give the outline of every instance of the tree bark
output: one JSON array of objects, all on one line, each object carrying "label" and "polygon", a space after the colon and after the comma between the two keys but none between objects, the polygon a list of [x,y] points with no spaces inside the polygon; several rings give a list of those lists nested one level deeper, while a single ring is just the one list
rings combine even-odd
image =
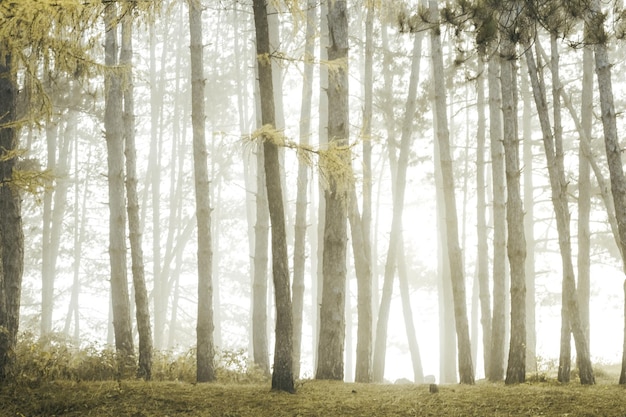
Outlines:
[{"label": "tree bark", "polygon": [[487,378],[493,382],[504,380],[505,325],[505,286],[506,264],[506,219],[505,215],[506,207],[505,201],[506,195],[505,172],[502,124],[502,107],[500,73],[499,62],[496,57],[492,56],[488,63],[489,110],[490,130],[490,145],[493,192],[493,268],[492,272],[493,278],[493,305],[492,334]]},{"label": "tree bark", "polygon": [[489,264],[487,223],[485,217],[487,208],[486,203],[485,154],[486,130],[485,111],[484,55],[480,54],[478,58],[479,63],[477,85],[477,104],[478,110],[477,133],[476,183],[477,187],[477,269],[481,315],[480,316],[482,331],[483,353],[484,370],[485,376],[489,375],[488,369],[489,363],[489,348],[491,344],[491,301],[489,283]]},{"label": "tree bark", "polygon": [[500,17],[500,24],[504,27],[501,40],[500,49],[501,77],[506,181],[507,185],[507,195],[506,216],[508,232],[507,251],[510,266],[511,282],[510,292],[511,296],[511,333],[509,355],[505,383],[509,384],[525,382],[526,336],[525,320],[526,300],[525,270],[526,244],[523,225],[524,214],[520,186],[519,142],[517,124],[517,102],[516,45],[512,42],[519,12],[517,1],[509,5],[510,9],[502,13]]},{"label": "tree bark", "polygon": [[[305,285],[304,283],[306,252],[305,248],[306,242],[307,215],[308,167],[304,161],[299,160],[298,167],[295,230],[293,275],[293,317],[294,334],[293,338],[294,350],[293,357],[294,377],[298,378],[300,374],[300,365],[302,330],[302,321]],[[311,114],[314,61],[315,33],[317,18],[317,3],[313,0],[307,0],[307,20],[304,59],[304,70],[300,119],[300,144],[304,146],[308,145],[311,132]]]},{"label": "tree bark", "polygon": [[18,131],[14,123],[17,121],[17,105],[18,89],[16,69],[12,54],[6,42],[0,40],[0,151],[0,199],[0,355],[0,383],[10,381],[13,376],[12,367],[14,363],[19,322],[21,287],[24,265],[24,236],[22,227],[21,206],[21,198],[18,189],[12,183],[14,169],[17,157],[7,157],[6,153],[17,150],[18,144]]},{"label": "tree bark", "polygon": [[151,380],[152,362],[152,334],[150,320],[148,291],[146,287],[145,278],[141,227],[139,215],[139,204],[137,188],[137,176],[135,134],[134,93],[132,74],[132,14],[126,14],[122,20],[122,46],[120,58],[120,64],[125,67],[125,89],[123,95],[123,117],[125,141],[126,170],[127,174],[126,183],[127,197],[128,201],[127,206],[133,282],[135,297],[137,326],[139,337],[139,356],[137,376],[146,380]]},{"label": "tree bark", "polygon": [[[436,139],[439,145],[441,170],[443,182],[444,202],[446,216],[447,244],[451,275],[454,304],[455,321],[457,336],[459,375],[461,384],[474,384],[474,377],[466,302],[466,298],[461,249],[459,245],[458,227],[452,158],[448,126],[443,63],[440,28],[437,24],[431,31],[431,48],[434,82],[436,117]],[[433,22],[438,22],[438,6],[436,0],[429,0],[430,17]]]},{"label": "tree bark", "polygon": [[[318,360],[315,379],[326,379],[343,380],[344,376],[345,306],[347,225],[346,198],[347,185],[341,183],[342,179],[337,177],[337,173],[324,169],[324,173],[329,184],[325,192],[325,216],[323,262],[323,278],[322,301],[320,313],[320,332],[318,346]],[[329,34],[328,61],[337,63],[338,68],[329,74],[328,91],[328,126],[329,152],[337,153],[338,158],[348,167],[350,163],[350,152],[348,147],[349,127],[348,98],[348,30],[347,5],[345,0],[335,0],[330,3],[328,9],[328,24]]]},{"label": "tree bark", "polygon": [[194,172],[198,249],[197,255],[198,267],[198,304],[196,333],[197,337],[197,371],[196,376],[197,382],[210,382],[216,379],[214,359],[215,354],[213,336],[214,329],[213,316],[212,261],[211,213],[209,198],[210,194],[210,188],[207,163],[207,152],[205,134],[205,105],[204,92],[205,82],[203,70],[202,15],[202,7],[199,0],[188,0],[189,10],[192,100],[192,115]]},{"label": "tree bark", "polygon": [[134,358],[134,353],[130,312],[126,258],[126,229],[124,173],[124,145],[122,115],[122,81],[120,75],[116,72],[118,47],[117,34],[118,28],[117,3],[108,3],[105,8],[105,64],[108,68],[105,74],[105,114],[104,123],[107,146],[109,201],[110,218],[109,223],[110,242],[111,292],[116,351],[119,356],[120,373],[124,374],[126,367],[133,366]]},{"label": "tree bark", "polygon": [[[626,179],[624,175],[620,144],[617,132],[616,115],[614,104],[611,74],[611,66],[608,55],[608,49],[605,43],[607,38],[604,28],[604,19],[599,0],[592,0],[589,13],[586,17],[589,23],[589,27],[595,28],[594,34],[587,39],[594,42],[594,50],[596,73],[598,84],[602,122],[603,126],[605,146],[610,175],[611,188],[615,209],[619,239],[619,247],[623,261],[626,250]],[[622,364],[619,383],[626,384],[626,279],[624,285],[624,295],[625,299],[624,308],[624,334]]]},{"label": "tree bark", "polygon": [[[293,323],[288,262],[283,195],[280,177],[280,169],[277,145],[265,137],[264,152],[265,176],[270,218],[272,229],[271,237],[272,247],[272,264],[276,309],[276,334],[272,380],[272,390],[294,392],[293,363]],[[265,0],[254,0],[253,6],[256,34],[256,44],[262,119],[262,124],[274,127],[276,123],[275,116],[269,34],[267,15],[267,8]]]}]

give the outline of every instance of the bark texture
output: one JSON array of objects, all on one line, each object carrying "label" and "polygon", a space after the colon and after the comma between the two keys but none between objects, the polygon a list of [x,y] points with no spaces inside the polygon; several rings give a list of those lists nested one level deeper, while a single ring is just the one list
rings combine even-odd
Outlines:
[{"label": "bark texture", "polygon": [[121,76],[114,69],[118,64],[117,3],[107,3],[105,10],[105,65],[109,68],[105,74],[105,110],[104,123],[107,148],[109,203],[110,216],[109,223],[109,235],[110,245],[109,249],[111,273],[111,296],[116,350],[120,361],[120,372],[124,372],[127,367],[133,366],[133,357],[134,353],[131,320],[126,260],[127,256],[126,247],[126,209],[124,175],[124,145],[122,113],[122,103],[123,97]]},{"label": "bark texture", "polygon": [[[323,258],[322,262],[323,276],[322,302],[320,313],[320,327],[316,379],[344,380],[345,306],[347,226],[347,187],[333,170],[323,167],[328,186],[325,192],[325,217]],[[328,23],[329,35],[328,60],[339,65],[337,69],[329,72],[328,89],[328,126],[329,152],[335,152],[346,167],[350,164],[349,148],[347,148],[349,129],[348,100],[348,35],[347,2],[343,0],[334,0],[328,6]]]},{"label": "bark texture", "polygon": [[[451,276],[456,330],[457,334],[458,360],[460,382],[464,384],[474,384],[474,377],[466,302],[466,296],[461,249],[459,244],[458,227],[452,157],[448,127],[443,60],[440,29],[436,25],[431,32],[431,49],[434,80],[436,119],[436,139],[439,145],[439,154],[443,184],[444,202],[446,217],[447,245]],[[436,0],[429,0],[430,19],[434,22],[438,21],[438,6]]]},{"label": "bark texture", "polygon": [[[272,380],[272,390],[295,392],[293,373],[293,323],[285,222],[278,150],[278,146],[266,138],[263,148],[264,152],[265,176],[271,225],[272,259],[273,280],[275,293],[276,315],[276,334]],[[268,21],[265,0],[254,0],[253,6],[256,34],[256,44],[262,119],[262,124],[274,127],[276,123],[274,104]]]},{"label": "bark texture", "polygon": [[125,141],[126,170],[127,208],[129,228],[129,236],[131,252],[131,263],[135,300],[137,328],[139,336],[139,356],[137,376],[146,380],[151,380],[152,362],[152,334],[150,320],[149,301],[145,278],[141,223],[139,213],[139,201],[137,189],[137,169],[135,137],[134,92],[132,76],[132,14],[127,14],[122,21],[122,46],[120,58],[120,64],[126,67],[126,78],[125,89],[123,93],[123,117]]},{"label": "bark texture", "polygon": [[210,382],[216,379],[214,359],[215,354],[213,336],[214,330],[213,311],[212,262],[211,213],[209,197],[210,189],[207,161],[207,151],[205,135],[205,104],[204,93],[205,81],[203,71],[202,14],[202,7],[199,0],[189,0],[189,12],[192,100],[192,115],[194,175],[198,248],[197,256],[198,280],[198,303],[196,332],[197,340],[197,365],[196,378],[197,382]]}]

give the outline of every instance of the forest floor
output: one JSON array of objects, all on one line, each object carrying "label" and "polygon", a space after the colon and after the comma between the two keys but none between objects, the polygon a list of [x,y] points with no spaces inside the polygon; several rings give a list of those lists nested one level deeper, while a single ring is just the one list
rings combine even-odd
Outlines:
[{"label": "forest floor", "polygon": [[61,381],[42,383],[38,387],[10,386],[0,388],[0,416],[22,417],[47,416],[126,416],[130,417],[167,416],[229,417],[254,416],[447,416],[626,416],[626,388],[618,385],[612,376],[598,381],[596,386],[582,386],[574,382],[564,386],[552,380],[508,386],[480,381],[474,386],[440,385],[438,393],[429,393],[429,385],[361,384],[307,380],[298,382],[296,394],[269,391],[269,384],[195,384],[172,382],[147,382],[137,381],[107,382],[79,382]]}]

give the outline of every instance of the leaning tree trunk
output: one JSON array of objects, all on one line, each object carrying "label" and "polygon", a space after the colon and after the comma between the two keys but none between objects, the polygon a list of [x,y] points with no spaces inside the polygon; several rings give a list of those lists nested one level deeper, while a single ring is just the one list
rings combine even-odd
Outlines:
[{"label": "leaning tree trunk", "polygon": [[556,216],[563,271],[563,313],[561,339],[561,355],[559,368],[559,381],[564,382],[569,382],[569,365],[571,353],[570,342],[571,333],[573,333],[576,345],[581,383],[586,384],[593,384],[594,380],[589,353],[589,347],[581,325],[578,307],[578,302],[571,251],[570,232],[569,225],[570,217],[567,198],[567,182],[565,176],[563,158],[562,137],[560,123],[560,100],[558,100],[560,85],[558,74],[558,54],[556,50],[556,37],[552,36],[552,77],[555,91],[553,93],[555,113],[554,122],[554,136],[551,130],[549,118],[545,87],[539,75],[537,66],[531,50],[527,49],[525,53],[527,64],[539,117],[543,134],[543,140],[552,192],[552,199]]},{"label": "leaning tree trunk", "polygon": [[214,330],[213,315],[212,268],[211,213],[209,197],[210,191],[207,161],[207,152],[205,136],[205,106],[204,91],[205,81],[203,71],[202,14],[202,7],[199,0],[189,0],[190,49],[191,59],[193,151],[198,249],[197,255],[198,279],[198,304],[196,333],[197,337],[197,367],[196,376],[197,382],[209,382],[216,379],[214,359],[214,347],[213,334]]},{"label": "leaning tree trunk", "polygon": [[[263,137],[264,147],[265,176],[271,226],[272,258],[272,265],[276,307],[276,333],[272,379],[272,390],[294,392],[293,365],[292,357],[293,351],[293,332],[292,309],[289,274],[282,186],[281,187],[278,147],[270,137]],[[275,115],[270,51],[269,32],[265,0],[254,0],[253,5],[256,34],[256,44],[262,119],[263,126],[268,126],[275,129]]]},{"label": "leaning tree trunk", "polygon": [[[586,41],[595,43],[594,48],[595,62],[599,93],[602,121],[604,133],[605,147],[610,175],[611,188],[618,227],[619,241],[619,248],[623,259],[626,252],[626,180],[623,169],[622,152],[618,136],[611,75],[611,69],[606,42],[607,37],[604,28],[604,19],[599,0],[592,0],[591,8],[587,17],[590,27],[595,29],[594,33],[589,33],[590,38]],[[622,364],[619,383],[626,384],[626,279],[624,285],[624,295],[625,299],[624,308],[624,334]]]},{"label": "leaning tree trunk", "polygon": [[[458,228],[452,158],[448,126],[444,76],[443,59],[441,44],[441,36],[439,26],[435,26],[431,32],[431,48],[434,82],[436,117],[436,133],[439,151],[441,170],[443,182],[444,203],[446,216],[447,243],[452,283],[456,329],[457,333],[458,359],[460,382],[464,384],[474,384],[474,375],[466,303],[466,298],[461,249],[459,245]],[[429,0],[430,17],[434,21],[438,21],[438,6],[436,0]]]},{"label": "leaning tree trunk", "polygon": [[134,352],[131,323],[126,261],[126,227],[124,181],[124,145],[122,115],[122,82],[121,77],[113,68],[118,65],[117,54],[118,47],[117,34],[117,3],[107,3],[105,10],[105,63],[108,68],[105,74],[105,109],[104,124],[107,147],[109,199],[110,220],[109,225],[110,241],[111,293],[116,350],[120,360],[120,371],[134,362],[133,356]]},{"label": "leaning tree trunk", "polygon": [[[323,260],[323,282],[316,379],[325,379],[344,380],[345,306],[346,272],[347,222],[346,204],[348,185],[346,179],[340,177],[341,173],[332,169],[325,161],[321,161],[323,172],[328,183],[325,193],[325,218]],[[349,129],[348,94],[348,33],[347,2],[343,0],[333,0],[328,7],[328,22],[329,34],[328,61],[336,64],[336,68],[329,74],[328,87],[328,134],[329,142],[328,151],[333,159],[338,158],[345,169],[350,163],[350,153],[348,145]]]},{"label": "leaning tree trunk", "polygon": [[135,142],[134,90],[132,76],[132,16],[129,12],[122,20],[122,46],[120,58],[120,64],[126,67],[125,89],[123,94],[124,110],[123,118],[125,139],[126,171],[127,173],[126,184],[128,203],[129,241],[130,239],[132,274],[135,297],[137,329],[139,336],[139,356],[137,376],[146,380],[151,380],[152,362],[152,335],[149,308],[149,299],[145,281],[141,226],[139,215],[139,205],[137,187],[136,147]]}]

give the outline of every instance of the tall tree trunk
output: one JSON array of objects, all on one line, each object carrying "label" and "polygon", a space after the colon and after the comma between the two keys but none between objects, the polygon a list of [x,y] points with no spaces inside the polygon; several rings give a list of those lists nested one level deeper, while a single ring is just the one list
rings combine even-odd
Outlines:
[{"label": "tall tree trunk", "polygon": [[134,93],[132,69],[132,14],[128,13],[122,20],[122,45],[120,59],[120,64],[125,67],[125,87],[123,95],[124,109],[123,117],[125,141],[126,169],[127,174],[126,185],[128,204],[127,210],[128,214],[132,272],[136,309],[136,318],[139,337],[139,364],[137,376],[146,380],[151,380],[152,356],[152,335],[149,308],[149,300],[145,280],[141,225],[139,215],[139,202],[137,188],[137,173],[135,136]]},{"label": "tall tree trunk", "polygon": [[[262,369],[265,374],[270,375],[267,322],[268,278],[268,264],[269,212],[265,179],[263,142],[256,145],[256,216],[254,230],[255,241],[254,248],[254,274],[252,282],[252,338],[254,362]],[[255,85],[255,96],[256,120],[258,127],[262,127],[261,114],[261,101],[258,81]],[[255,66],[255,74],[258,79],[258,67]]]},{"label": "tall tree trunk", "polygon": [[[458,350],[458,361],[460,382],[464,384],[474,384],[474,377],[466,302],[466,298],[461,249],[459,245],[458,227],[452,157],[448,127],[443,60],[440,29],[437,25],[431,32],[431,50],[434,79],[436,118],[436,140],[439,145],[441,170],[443,182],[444,203],[446,216],[447,245],[451,276]],[[431,20],[437,23],[439,14],[437,0],[429,0],[429,8]]]},{"label": "tall tree trunk", "polygon": [[193,145],[194,174],[198,247],[197,259],[198,267],[198,293],[197,332],[197,382],[209,382],[216,379],[214,359],[214,347],[213,334],[214,330],[213,315],[212,270],[212,250],[210,197],[210,189],[207,162],[207,152],[205,134],[205,102],[204,93],[205,81],[203,72],[202,7],[199,0],[189,0],[190,51],[191,57],[192,111]]},{"label": "tall tree trunk", "polygon": [[105,75],[105,114],[104,123],[107,146],[109,201],[110,218],[109,225],[111,281],[111,293],[116,352],[119,356],[120,372],[124,373],[126,367],[132,365],[134,352],[133,344],[128,287],[126,256],[126,227],[124,180],[124,144],[122,114],[122,83],[121,76],[116,72],[118,47],[117,34],[118,28],[117,3],[108,3],[105,8],[105,65],[109,68]]},{"label": "tall tree trunk", "polygon": [[490,349],[488,372],[487,378],[492,382],[504,380],[505,323],[505,286],[506,264],[506,219],[505,215],[506,207],[505,202],[506,194],[505,171],[502,123],[502,106],[499,62],[494,54],[488,62],[488,70],[490,137],[490,147],[492,171],[493,195],[493,268],[492,272],[493,278],[493,303],[492,336]]},{"label": "tall tree trunk", "polygon": [[526,273],[526,285],[527,289],[526,300],[526,367],[537,371],[535,311],[535,253],[534,249],[535,245],[534,228],[535,221],[534,216],[534,192],[533,169],[534,163],[533,158],[532,125],[531,93],[530,92],[528,77],[526,73],[521,80],[521,88],[523,96],[522,100],[523,104],[523,129],[523,134],[524,188],[524,206],[525,210],[524,227],[525,235],[527,243],[527,255],[525,263]]},{"label": "tall tree trunk", "polygon": [[562,129],[560,119],[560,101],[559,96],[561,87],[559,79],[557,41],[556,36],[552,34],[552,53],[551,66],[553,85],[554,126],[554,136],[550,127],[545,87],[541,78],[531,50],[527,49],[525,53],[530,76],[543,134],[543,138],[552,192],[552,199],[556,216],[563,271],[563,296],[561,342],[561,355],[559,369],[559,381],[568,383],[571,352],[570,339],[573,332],[577,352],[581,384],[591,384],[595,382],[591,365],[588,343],[581,325],[571,251],[569,223],[570,219],[567,198],[567,181],[565,175],[563,158]]},{"label": "tall tree trunk", "polygon": [[[290,392],[294,392],[293,363],[293,323],[286,236],[282,186],[281,185],[278,146],[268,138],[264,138],[264,150],[265,176],[270,217],[272,229],[271,235],[272,249],[272,264],[276,309],[276,333],[272,379],[272,389]],[[263,126],[268,125],[275,129],[275,116],[269,34],[267,8],[264,0],[253,0],[253,6],[256,34],[256,44],[262,119]]]},{"label": "tall tree trunk", "polygon": [[[588,342],[590,341],[590,310],[589,306],[590,298],[590,226],[591,196],[590,163],[582,145],[579,148],[578,203],[578,221],[577,225],[578,245],[577,265],[578,275],[578,295],[581,324]],[[593,48],[587,44],[583,49],[583,73],[580,116],[581,124],[587,138],[591,138],[593,117]],[[590,30],[586,26],[585,30]]]},{"label": "tall tree trunk", "polygon": [[[606,42],[607,37],[604,28],[604,18],[599,0],[592,0],[589,13],[587,17],[590,28],[594,28],[594,32],[587,41],[592,41],[594,45],[595,66],[599,92],[602,124],[603,124],[605,147],[610,174],[611,189],[614,203],[619,235],[619,247],[623,261],[626,250],[626,180],[624,176],[623,165],[621,154],[622,152],[618,137],[611,76],[611,69]],[[624,285],[624,295],[625,299],[624,308],[624,334],[622,364],[619,383],[626,384],[626,279]]]},{"label": "tall tree trunk", "polygon": [[476,180],[477,186],[477,270],[481,313],[480,318],[482,329],[483,353],[484,370],[485,376],[489,375],[488,369],[489,363],[489,349],[491,345],[491,305],[489,279],[489,264],[487,224],[485,216],[487,208],[486,201],[485,156],[486,129],[485,110],[484,55],[480,54],[478,62],[477,97],[478,116],[477,127],[477,156],[476,160],[477,172]]},{"label": "tall tree trunk", "polygon": [[[323,262],[323,280],[322,301],[320,313],[320,332],[318,346],[318,360],[316,372],[316,379],[330,379],[343,380],[344,376],[345,304],[346,272],[347,214],[345,204],[347,185],[342,183],[346,180],[339,177],[322,162],[324,173],[328,182],[328,186],[325,191],[325,216]],[[343,0],[335,0],[330,3],[328,9],[328,23],[329,35],[328,60],[337,64],[337,68],[329,76],[328,91],[328,124],[329,152],[334,153],[346,167],[350,165],[350,153],[348,145],[349,131],[348,90],[348,33],[347,2]]]},{"label": "tall tree trunk", "polygon": [[0,40],[0,150],[0,222],[0,330],[0,383],[13,379],[12,369],[19,325],[21,287],[24,265],[24,236],[22,227],[21,206],[21,198],[18,189],[12,184],[13,174],[17,157],[9,153],[16,151],[18,147],[18,131],[15,125],[17,118],[16,114],[18,89],[16,69],[12,54],[6,42]]},{"label": "tall tree trunk", "polygon": [[[298,378],[300,374],[300,365],[302,330],[302,322],[305,286],[304,281],[306,254],[305,247],[306,241],[307,215],[308,168],[303,160],[299,160],[298,171],[295,228],[293,279],[293,320],[294,334],[293,338],[294,350],[293,357],[294,377]],[[304,146],[308,145],[311,132],[311,113],[314,61],[315,33],[317,25],[317,2],[313,0],[307,0],[307,21],[304,60],[304,70],[300,119],[300,144]]]},{"label": "tall tree trunk", "polygon": [[[54,189],[51,187],[44,190],[43,207],[42,244],[42,266],[41,317],[40,336],[44,336],[51,331],[52,323],[54,280],[55,272],[51,266],[53,259],[52,246],[50,237],[51,235],[53,202]],[[56,171],[58,139],[59,119],[53,120],[52,117],[46,123],[47,165],[47,169],[53,172]]]},{"label": "tall tree trunk", "polygon": [[501,40],[500,48],[501,80],[506,181],[507,189],[506,217],[508,230],[507,251],[510,266],[511,282],[510,292],[511,296],[511,333],[508,364],[505,381],[508,384],[525,382],[526,337],[525,320],[526,299],[525,272],[526,244],[523,226],[523,207],[520,186],[519,141],[517,123],[517,100],[516,46],[510,39],[514,39],[511,34],[515,29],[519,11],[517,2],[513,3],[510,9],[502,13],[500,21],[504,31]]}]

